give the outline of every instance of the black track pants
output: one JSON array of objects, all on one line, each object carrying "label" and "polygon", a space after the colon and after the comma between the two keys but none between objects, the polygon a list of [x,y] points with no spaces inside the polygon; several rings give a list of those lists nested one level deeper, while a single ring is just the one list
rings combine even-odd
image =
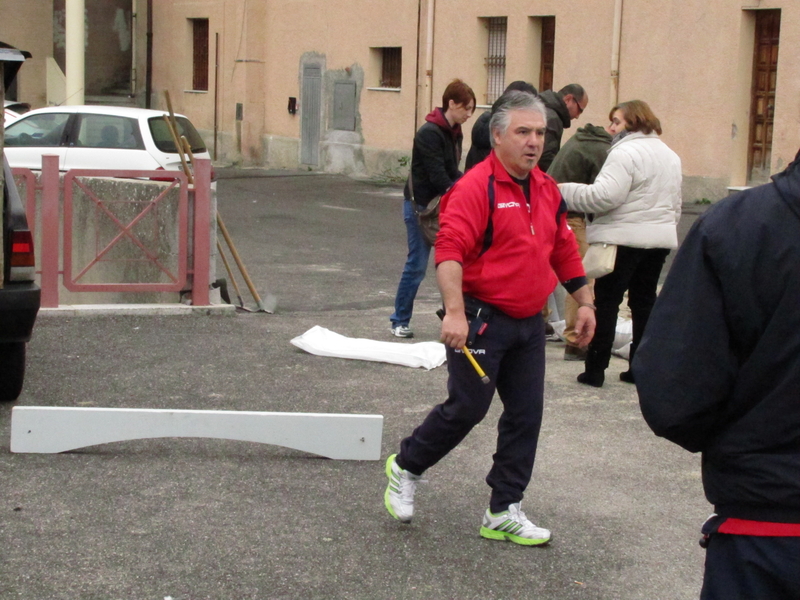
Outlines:
[{"label": "black track pants", "polygon": [[738,535],[714,533],[709,540],[706,559],[704,581],[700,600],[800,600],[800,537],[777,537]]},{"label": "black track pants", "polygon": [[402,441],[398,465],[416,474],[421,474],[440,460],[462,441],[466,436],[487,414],[496,388],[504,408],[498,424],[497,448],[493,458],[493,465],[486,479],[492,490],[490,508],[494,512],[505,510],[509,504],[520,502],[531,477],[542,419],[544,379],[544,322],[539,315],[523,319],[514,319],[501,313],[492,316],[483,334],[477,337],[472,347],[473,354],[492,382],[486,386],[461,351],[447,348],[448,382],[448,399],[443,403],[435,406],[420,426],[407,438]]}]

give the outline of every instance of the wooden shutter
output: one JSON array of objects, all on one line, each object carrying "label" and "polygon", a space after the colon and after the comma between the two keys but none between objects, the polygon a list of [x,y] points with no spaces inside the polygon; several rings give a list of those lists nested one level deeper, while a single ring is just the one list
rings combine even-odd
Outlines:
[{"label": "wooden shutter", "polygon": [[208,91],[209,42],[209,23],[208,19],[192,19],[193,31],[193,90]]}]

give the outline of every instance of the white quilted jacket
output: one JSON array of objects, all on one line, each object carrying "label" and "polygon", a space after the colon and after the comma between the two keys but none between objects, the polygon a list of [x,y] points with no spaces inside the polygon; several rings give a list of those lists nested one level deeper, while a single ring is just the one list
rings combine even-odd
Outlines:
[{"label": "white quilted jacket", "polygon": [[606,161],[593,184],[566,183],[558,186],[570,210],[594,214],[593,222],[587,222],[587,243],[602,242],[640,248],[677,248],[677,225],[681,211],[681,160],[655,133],[647,134],[634,131],[612,145]]}]

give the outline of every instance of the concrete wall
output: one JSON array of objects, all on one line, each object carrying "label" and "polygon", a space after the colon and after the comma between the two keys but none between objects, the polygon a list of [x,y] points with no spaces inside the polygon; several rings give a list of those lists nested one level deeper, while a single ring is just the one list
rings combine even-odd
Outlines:
[{"label": "concrete wall", "polygon": [[[72,233],[72,273],[75,278],[113,240],[120,235],[121,230],[77,185],[73,188]],[[139,247],[124,236],[93,266],[76,282],[82,284],[172,283],[170,278],[150,261]],[[160,263],[173,274],[177,273],[180,247],[179,238],[178,188],[172,190],[142,219],[131,229],[131,233],[150,251],[155,253]],[[164,182],[142,181],[85,177],[84,182],[96,197],[101,199],[118,220],[125,225],[131,223],[153,199],[170,185]],[[61,276],[59,290],[59,305],[95,304],[177,303],[183,301],[179,292],[78,292],[68,290]],[[216,196],[212,189],[211,216],[211,249],[209,279],[213,283],[216,279]],[[37,263],[41,264],[41,237],[43,229],[41,218],[41,192],[37,192],[37,206],[34,226]],[[192,269],[192,194],[189,199],[187,241],[188,245],[187,268]],[[64,271],[63,192],[62,195],[60,255],[60,270]],[[26,180],[15,177],[22,198],[27,194]],[[220,303],[219,290],[212,290],[211,303]],[[191,274],[184,289],[191,290]]]}]

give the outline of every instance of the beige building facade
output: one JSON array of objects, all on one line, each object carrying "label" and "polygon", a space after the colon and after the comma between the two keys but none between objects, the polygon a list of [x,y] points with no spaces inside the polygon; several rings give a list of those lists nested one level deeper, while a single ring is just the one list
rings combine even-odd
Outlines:
[{"label": "beige building facade", "polygon": [[[800,66],[790,58],[797,55],[800,42],[800,5],[792,0],[562,0],[324,0],[126,0],[131,4],[132,68],[130,102],[163,108],[167,90],[176,111],[189,115],[221,162],[276,168],[303,168],[363,176],[403,176],[415,130],[437,104],[448,81],[460,77],[474,88],[483,111],[507,83],[517,79],[530,80],[539,90],[579,82],[589,92],[589,107],[564,135],[587,123],[606,125],[609,110],[616,102],[637,98],[647,101],[662,122],[664,140],[683,159],[684,201],[723,198],[729,187],[759,183],[791,162],[800,146]],[[44,29],[31,23],[47,21],[53,0],[4,0],[0,6],[0,39],[34,53],[33,61],[20,76],[20,94],[40,106],[48,97],[44,64],[48,51]],[[465,125],[465,154],[472,121]]]}]

